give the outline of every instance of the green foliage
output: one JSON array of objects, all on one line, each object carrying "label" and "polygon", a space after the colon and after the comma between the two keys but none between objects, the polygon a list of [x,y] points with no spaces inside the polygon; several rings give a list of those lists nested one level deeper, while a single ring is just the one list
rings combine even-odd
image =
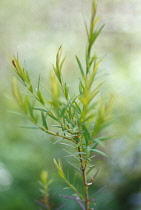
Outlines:
[{"label": "green foliage", "polygon": [[[93,158],[97,153],[103,156],[108,156],[98,148],[102,142],[111,138],[112,137],[101,137],[104,128],[109,125],[110,119],[110,114],[112,102],[111,98],[106,100],[106,103],[99,95],[100,89],[103,83],[96,84],[95,80],[99,67],[99,66],[103,59],[98,57],[93,51],[93,45],[103,29],[104,25],[97,27],[97,23],[100,17],[96,18],[96,7],[97,9],[96,1],[92,1],[92,7],[91,18],[89,28],[86,24],[87,40],[85,59],[85,65],[83,65],[77,55],[76,60],[80,73],[80,80],[78,86],[79,94],[71,95],[71,91],[68,87],[68,85],[64,80],[62,71],[66,56],[62,57],[62,45],[58,50],[56,57],[56,63],[50,73],[50,80],[51,100],[45,97],[40,87],[40,75],[38,80],[37,89],[33,87],[33,85],[27,70],[24,69],[21,65],[18,58],[14,57],[12,61],[14,72],[19,81],[23,84],[28,92],[28,94],[22,94],[17,84],[17,80],[14,79],[13,84],[13,93],[20,107],[27,116],[35,125],[37,127],[48,134],[61,138],[61,143],[63,139],[68,142],[67,145],[71,145],[73,149],[73,154],[79,162],[79,171],[83,181],[84,192],[79,192],[77,188],[67,179],[62,167],[61,162],[54,160],[54,162],[60,176],[75,193],[74,197],[78,197],[81,202],[80,208],[84,204],[86,210],[90,209],[90,202],[88,188],[94,181],[94,177],[89,184],[87,176],[94,167],[91,163]],[[57,128],[57,131],[52,130],[53,126]],[[71,164],[76,170],[76,165]],[[44,179],[42,178],[43,183],[46,184]]]},{"label": "green foliage", "polygon": [[71,189],[75,192],[78,197],[79,195],[79,199],[80,197],[84,202],[85,200],[82,194],[78,191],[74,185],[70,183],[68,179],[66,177],[63,170],[62,165],[59,159],[58,162],[55,160],[54,159],[54,163],[58,171],[59,176],[64,180]]},{"label": "green foliage", "polygon": [[54,181],[53,180],[48,178],[48,172],[46,171],[42,171],[41,174],[40,179],[40,183],[39,181],[41,188],[40,190],[42,197],[41,201],[36,201],[37,203],[38,204],[44,207],[49,210],[50,208],[51,210],[54,205],[53,201],[52,203],[50,197],[49,188],[50,184]]}]

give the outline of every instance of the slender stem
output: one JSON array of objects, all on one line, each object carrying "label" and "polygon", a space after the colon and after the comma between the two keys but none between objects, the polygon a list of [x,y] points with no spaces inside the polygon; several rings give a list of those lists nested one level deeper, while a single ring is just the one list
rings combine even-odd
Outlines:
[{"label": "slender stem", "polygon": [[61,137],[61,138],[69,140],[77,144],[77,142],[73,139],[63,135],[57,134],[51,131],[46,129],[46,128],[35,122],[35,120],[34,120],[30,117],[28,117],[35,125],[45,132],[49,134],[54,136]]},{"label": "slender stem", "polygon": [[82,154],[79,152],[81,152],[81,148],[79,146],[78,149],[80,160],[82,174],[84,187],[85,197],[85,209],[88,210],[89,208],[89,196],[88,187],[86,173],[86,166],[84,162]]}]

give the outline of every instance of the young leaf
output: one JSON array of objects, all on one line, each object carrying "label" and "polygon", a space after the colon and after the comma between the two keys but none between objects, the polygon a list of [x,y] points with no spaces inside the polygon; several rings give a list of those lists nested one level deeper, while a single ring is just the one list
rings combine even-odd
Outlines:
[{"label": "young leaf", "polygon": [[22,102],[22,98],[21,95],[19,91],[19,89],[17,85],[17,81],[15,77],[13,80],[13,84],[12,87],[13,93],[15,97],[19,104],[23,103]]},{"label": "young leaf", "polygon": [[22,81],[25,81],[25,78],[23,69],[20,64],[18,58],[14,57],[14,59],[12,61],[13,66],[15,69],[15,71],[18,75]]},{"label": "young leaf", "polygon": [[95,41],[103,29],[105,25],[104,23],[96,32],[97,33],[93,34],[93,42],[95,42]]},{"label": "young leaf", "polygon": [[45,105],[44,101],[42,97],[42,95],[40,91],[41,90],[37,90],[37,95],[39,99],[39,100],[41,103],[41,104]]},{"label": "young leaf", "polygon": [[66,99],[68,99],[69,89],[69,88],[65,82],[64,85],[64,91]]}]

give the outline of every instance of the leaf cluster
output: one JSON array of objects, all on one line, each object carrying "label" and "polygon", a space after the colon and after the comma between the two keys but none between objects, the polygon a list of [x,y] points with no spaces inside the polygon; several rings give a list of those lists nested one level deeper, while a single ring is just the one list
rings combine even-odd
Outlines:
[{"label": "leaf cluster", "polygon": [[[103,129],[107,125],[107,121],[110,119],[109,114],[111,109],[112,101],[111,99],[105,103],[98,95],[101,87],[102,83],[95,86],[95,80],[97,73],[99,69],[99,66],[103,59],[98,57],[92,52],[92,48],[104,25],[97,28],[96,29],[96,25],[99,19],[95,17],[96,15],[96,4],[93,0],[91,19],[89,29],[89,31],[87,25],[86,26],[87,36],[88,40],[86,48],[86,52],[85,61],[86,65],[83,67],[80,59],[76,55],[76,61],[78,65],[80,72],[80,81],[78,81],[79,85],[79,93],[75,95],[71,96],[71,90],[69,90],[69,85],[64,81],[63,76],[62,70],[65,60],[66,56],[62,58],[62,45],[58,50],[56,57],[56,63],[50,73],[50,79],[51,100],[48,100],[43,94],[40,88],[40,75],[37,84],[37,88],[34,88],[30,77],[28,71],[23,68],[20,63],[18,58],[14,57],[12,60],[12,65],[16,76],[20,82],[24,85],[28,92],[28,94],[22,94],[19,89],[16,78],[13,81],[13,92],[19,104],[23,111],[34,124],[39,128],[45,132],[52,135],[57,136],[75,143],[76,147],[80,146],[83,152],[91,154],[97,146],[102,139],[96,140],[99,135]],[[51,126],[47,125],[50,117],[53,123],[54,122]],[[55,127],[59,130],[57,132],[53,132],[50,128]],[[35,100],[38,102],[38,106],[36,106]]]}]

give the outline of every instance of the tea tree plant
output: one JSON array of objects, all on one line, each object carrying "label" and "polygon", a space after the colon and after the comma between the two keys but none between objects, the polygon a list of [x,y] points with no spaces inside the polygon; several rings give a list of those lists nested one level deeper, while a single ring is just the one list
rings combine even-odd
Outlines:
[{"label": "tea tree plant", "polygon": [[[102,58],[98,58],[96,54],[93,51],[93,47],[104,26],[104,25],[96,27],[99,19],[96,15],[96,11],[97,5],[95,0],[93,0],[92,3],[91,17],[89,26],[85,23],[87,35],[87,41],[84,60],[84,66],[77,55],[75,58],[80,72],[80,79],[78,82],[78,94],[72,95],[68,84],[64,81],[63,72],[63,66],[66,57],[62,57],[62,45],[59,49],[56,56],[56,63],[50,73],[50,80],[51,100],[45,97],[44,93],[40,87],[40,76],[38,80],[37,88],[34,88],[31,79],[27,70],[21,66],[18,58],[14,57],[12,60],[12,65],[16,78],[13,83],[13,92],[21,109],[29,119],[35,126],[32,127],[38,128],[50,135],[55,136],[58,142],[64,142],[67,148],[71,147],[71,151],[68,151],[71,156],[75,156],[77,163],[70,162],[71,166],[76,169],[76,174],[78,171],[83,182],[83,191],[78,189],[74,184],[69,181],[63,170],[62,164],[60,160],[53,160],[59,175],[70,188],[74,191],[74,195],[72,197],[68,196],[63,196],[75,200],[76,200],[81,209],[92,209],[91,203],[93,199],[89,194],[89,187],[94,183],[96,174],[89,176],[93,171],[97,163],[94,163],[94,157],[98,154],[103,156],[107,155],[99,149],[99,145],[104,141],[109,139],[111,137],[103,137],[102,134],[103,129],[109,124],[110,118],[110,113],[112,101],[111,99],[104,100],[100,99],[99,93],[102,83],[97,84],[95,80]],[[17,79],[19,80],[26,89],[28,93],[22,94],[17,83]],[[54,131],[53,126],[56,130]]]}]

